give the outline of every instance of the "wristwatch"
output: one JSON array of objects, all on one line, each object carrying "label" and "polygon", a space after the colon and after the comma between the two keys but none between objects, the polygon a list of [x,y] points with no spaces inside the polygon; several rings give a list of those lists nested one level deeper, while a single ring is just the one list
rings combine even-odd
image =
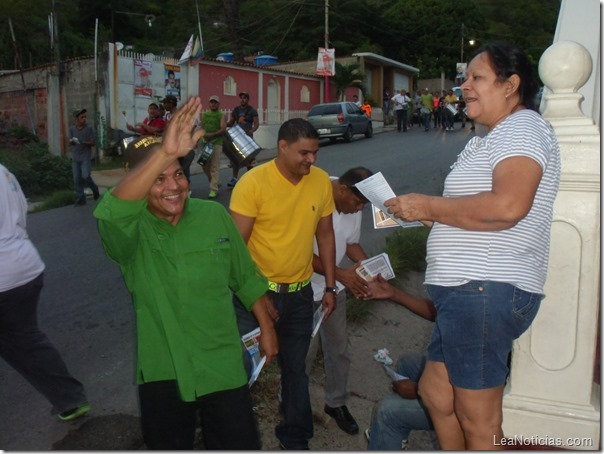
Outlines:
[{"label": "wristwatch", "polygon": [[337,288],[333,287],[325,287],[325,291],[326,293],[329,292],[333,293],[335,296],[338,293]]}]

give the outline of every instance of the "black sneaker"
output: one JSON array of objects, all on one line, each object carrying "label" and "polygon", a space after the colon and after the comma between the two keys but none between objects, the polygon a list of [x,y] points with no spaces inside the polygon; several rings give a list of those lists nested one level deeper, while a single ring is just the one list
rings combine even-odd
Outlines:
[{"label": "black sneaker", "polygon": [[81,206],[86,205],[86,198],[85,197],[76,199],[74,205],[77,206]]},{"label": "black sneaker", "polygon": [[99,190],[97,189],[95,190],[93,190],[93,198],[95,201],[99,199],[100,195]]},{"label": "black sneaker", "polygon": [[351,435],[355,435],[359,432],[359,428],[355,420],[348,410],[346,406],[342,406],[334,408],[325,405],[324,410],[328,415],[335,419],[337,424],[342,430]]}]

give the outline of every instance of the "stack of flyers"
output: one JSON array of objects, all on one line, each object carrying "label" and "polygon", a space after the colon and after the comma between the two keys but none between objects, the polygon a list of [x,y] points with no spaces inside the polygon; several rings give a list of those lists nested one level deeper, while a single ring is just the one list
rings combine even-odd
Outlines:
[{"label": "stack of flyers", "polygon": [[252,365],[252,371],[251,376],[248,382],[248,387],[251,387],[256,380],[266,361],[266,356],[261,357],[260,354],[259,342],[260,334],[260,329],[259,327],[241,337],[242,341],[250,357]]},{"label": "stack of flyers", "polygon": [[365,260],[361,261],[360,265],[356,270],[357,274],[367,281],[372,281],[379,273],[384,279],[389,280],[395,278],[394,272],[387,253],[383,253]]}]

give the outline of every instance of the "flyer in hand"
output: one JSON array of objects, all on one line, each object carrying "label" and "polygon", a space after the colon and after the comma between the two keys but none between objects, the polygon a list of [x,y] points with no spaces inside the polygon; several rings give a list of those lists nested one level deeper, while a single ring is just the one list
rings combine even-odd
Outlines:
[{"label": "flyer in hand", "polygon": [[318,331],[327,311],[321,304],[315,311],[313,315],[313,330],[311,336],[311,338],[315,338],[314,337]]},{"label": "flyer in hand", "polygon": [[260,354],[259,340],[260,336],[260,329],[259,327],[241,337],[242,341],[250,357],[252,365],[252,371],[251,376],[248,382],[248,387],[251,387],[256,380],[266,361],[266,356],[261,357]]},{"label": "flyer in hand", "polygon": [[357,274],[367,281],[372,281],[379,273],[384,279],[388,280],[393,279],[395,275],[389,259],[388,254],[385,252],[371,258],[361,261],[360,266],[356,270]]},{"label": "flyer in hand", "polygon": [[[380,171],[360,182],[354,185],[382,214],[378,216],[377,220],[380,221],[380,216],[388,217],[402,227],[414,227],[424,225],[418,221],[408,222],[395,217],[388,212],[384,204],[386,200],[396,197],[392,189]],[[376,215],[374,210],[374,228],[390,227],[392,225],[386,225],[383,221],[378,224],[376,221]]]}]

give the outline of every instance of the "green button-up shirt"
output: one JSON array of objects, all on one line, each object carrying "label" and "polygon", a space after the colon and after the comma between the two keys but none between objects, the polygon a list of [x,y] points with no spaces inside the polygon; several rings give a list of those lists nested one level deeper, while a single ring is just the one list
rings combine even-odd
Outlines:
[{"label": "green button-up shirt", "polygon": [[239,232],[226,210],[218,203],[195,199],[188,199],[182,219],[175,226],[149,212],[145,201],[123,201],[107,192],[94,211],[105,250],[108,256],[118,263],[133,300],[137,321],[138,352],[137,383],[177,379],[182,399],[189,402],[209,393],[243,386],[247,380],[242,361],[242,351],[230,289],[250,309],[253,304],[267,289],[267,280],[255,265]]}]

